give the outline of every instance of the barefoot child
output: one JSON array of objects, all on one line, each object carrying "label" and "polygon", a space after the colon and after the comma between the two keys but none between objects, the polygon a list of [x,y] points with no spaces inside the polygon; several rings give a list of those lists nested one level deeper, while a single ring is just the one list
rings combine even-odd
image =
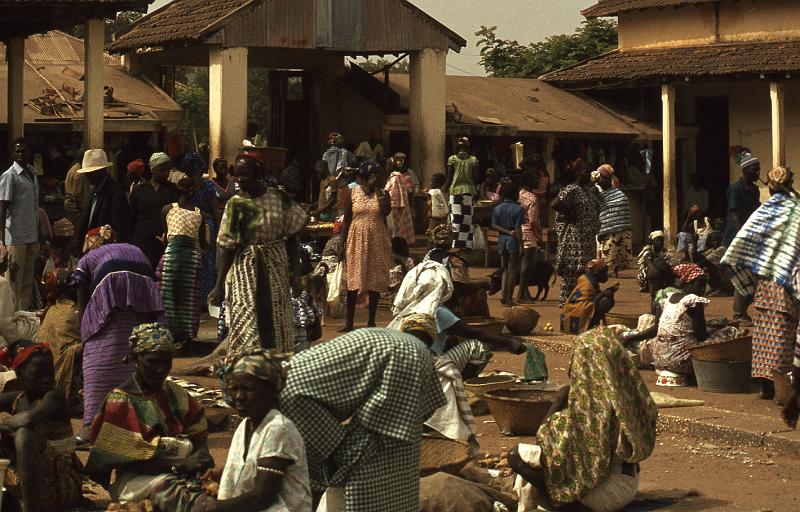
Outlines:
[{"label": "barefoot child", "polygon": [[502,297],[501,302],[505,305],[511,305],[515,286],[519,279],[520,255],[523,249],[522,242],[522,225],[525,221],[525,210],[517,203],[519,188],[512,182],[507,182],[502,184],[501,191],[502,203],[494,207],[492,217],[492,228],[500,233],[498,240],[498,251],[500,255],[503,272]]},{"label": "barefoot child", "polygon": [[11,417],[0,426],[0,450],[2,457],[11,459],[12,463],[5,485],[11,496],[4,496],[5,500],[15,498],[21,501],[26,512],[53,512],[71,509],[82,501],[81,489],[82,481],[81,466],[74,452],[75,446],[67,402],[63,392],[54,388],[55,376],[53,357],[47,345],[20,339],[0,356],[3,363],[15,370],[23,390],[0,394],[0,411],[11,413]]}]

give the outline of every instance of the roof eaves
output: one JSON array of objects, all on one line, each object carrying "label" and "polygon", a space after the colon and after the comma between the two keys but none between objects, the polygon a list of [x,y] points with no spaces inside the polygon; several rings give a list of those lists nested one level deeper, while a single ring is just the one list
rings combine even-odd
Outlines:
[{"label": "roof eaves", "polygon": [[431,23],[439,30],[445,33],[445,34],[454,44],[450,48],[459,53],[460,49],[467,46],[467,41],[461,36],[412,3],[408,0],[400,0],[403,5],[410,10],[419,15]]},{"label": "roof eaves", "polygon": [[618,53],[621,49],[617,48],[612,50],[596,56],[564,67],[557,70],[552,71],[538,77],[538,79],[548,83],[548,77],[586,64],[586,63],[594,61],[615,53]]}]

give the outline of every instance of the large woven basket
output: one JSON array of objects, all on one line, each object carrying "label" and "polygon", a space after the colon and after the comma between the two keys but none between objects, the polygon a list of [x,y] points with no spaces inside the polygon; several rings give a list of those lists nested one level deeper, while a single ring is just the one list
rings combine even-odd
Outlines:
[{"label": "large woven basket", "polygon": [[737,338],[725,342],[702,345],[691,349],[691,358],[702,361],[748,362],[752,361],[752,336],[746,336]]},{"label": "large woven basket", "polygon": [[444,472],[457,475],[470,459],[468,447],[465,443],[449,439],[436,437],[428,437],[426,436],[422,438],[420,449],[420,472],[422,477],[428,476],[438,472]]},{"label": "large woven basket", "polygon": [[516,381],[516,377],[507,375],[492,375],[488,376],[471,378],[463,382],[465,390],[474,393],[475,395],[482,396],[488,392],[503,389],[508,389],[514,386]]},{"label": "large woven basket", "polygon": [[638,325],[639,316],[633,315],[607,313],[604,320],[605,325],[622,325],[631,329],[636,329]]},{"label": "large woven basket", "polygon": [[501,319],[493,317],[463,317],[462,320],[470,326],[477,329],[496,335],[501,335],[505,322]]},{"label": "large woven basket", "polygon": [[535,435],[551,407],[555,392],[517,388],[491,391],[483,396],[500,430],[506,435]]}]

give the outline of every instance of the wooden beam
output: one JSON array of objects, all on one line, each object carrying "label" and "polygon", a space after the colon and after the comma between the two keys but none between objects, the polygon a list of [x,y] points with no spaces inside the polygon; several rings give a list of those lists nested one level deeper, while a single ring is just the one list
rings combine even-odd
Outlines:
[{"label": "wooden beam", "polygon": [[785,106],[785,87],[783,83],[777,82],[771,82],[770,86],[772,134],[772,167],[786,166],[786,129]]},{"label": "wooden beam", "polygon": [[24,92],[23,88],[24,80],[25,54],[25,37],[14,37],[9,40],[6,49],[6,59],[8,63],[7,70],[8,74],[7,81],[8,85],[7,94],[7,102],[8,145],[11,146],[11,141],[24,135]]},{"label": "wooden beam", "polygon": [[85,65],[83,103],[84,126],[83,131],[83,141],[86,149],[104,149],[104,53],[103,55],[105,28],[103,19],[94,19],[84,22],[84,61]]},{"label": "wooden beam", "polygon": [[670,84],[662,84],[661,88],[662,110],[663,163],[663,226],[667,244],[676,240],[678,229],[679,207],[677,189],[677,174],[676,165],[677,161],[676,148],[675,111],[676,88]]}]

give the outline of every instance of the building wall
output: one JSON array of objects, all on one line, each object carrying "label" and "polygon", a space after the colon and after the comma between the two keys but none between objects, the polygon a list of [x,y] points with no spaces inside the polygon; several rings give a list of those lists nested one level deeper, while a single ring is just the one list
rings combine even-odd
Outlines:
[{"label": "building wall", "polygon": [[626,49],[649,47],[698,45],[720,42],[800,39],[800,3],[795,0],[777,0],[765,1],[743,0],[739,2],[727,2],[720,4],[718,17],[714,4],[692,5],[674,9],[670,8],[654,9],[624,13],[619,16],[619,39],[621,48]]},{"label": "building wall", "polygon": [[[769,81],[740,81],[725,83],[721,82],[685,85],[679,88],[677,94],[678,120],[680,124],[692,124],[696,122],[694,111],[696,99],[700,97],[727,96],[729,101],[729,137],[731,146],[738,145],[748,147],[762,162],[762,179],[766,179],[766,174],[772,165],[771,111],[769,89]],[[800,167],[800,146],[791,142],[800,139],[800,82],[786,82],[786,115],[787,164],[792,167]],[[737,164],[730,157],[728,172],[729,183],[733,183],[741,177],[741,171]],[[694,168],[693,155],[686,155],[690,170]],[[767,189],[761,184],[762,191],[762,201],[768,197]],[[703,147],[697,147],[695,151],[703,151]]]}]

